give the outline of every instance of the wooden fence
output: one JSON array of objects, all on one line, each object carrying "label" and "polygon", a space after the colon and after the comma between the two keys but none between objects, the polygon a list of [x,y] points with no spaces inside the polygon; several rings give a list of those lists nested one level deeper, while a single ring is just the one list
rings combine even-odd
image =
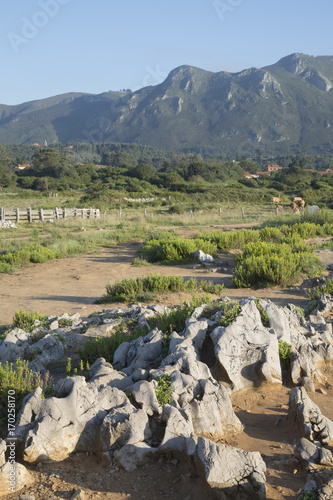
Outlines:
[{"label": "wooden fence", "polygon": [[0,220],[5,220],[18,223],[23,222],[27,222],[29,223],[39,221],[45,221],[65,219],[76,217],[85,219],[96,218],[100,218],[100,209],[84,208],[68,208],[42,209],[37,209],[35,210],[30,207],[23,209],[19,208],[11,209],[6,209],[2,207],[0,210]]}]

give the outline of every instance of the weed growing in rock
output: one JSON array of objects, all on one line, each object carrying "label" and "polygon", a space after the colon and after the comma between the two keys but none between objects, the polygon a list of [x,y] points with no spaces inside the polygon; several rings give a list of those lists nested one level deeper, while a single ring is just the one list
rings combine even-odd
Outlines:
[{"label": "weed growing in rock", "polygon": [[278,343],[279,347],[279,356],[282,361],[286,362],[290,360],[291,345],[285,341],[281,340],[280,339]]},{"label": "weed growing in rock", "polygon": [[260,314],[262,322],[265,327],[269,327],[269,317],[267,313],[261,305],[260,306],[259,300],[260,299],[256,298],[254,300],[257,308]]},{"label": "weed growing in rock", "polygon": [[172,394],[171,381],[171,377],[168,373],[167,375],[160,377],[157,378],[158,385],[155,387],[155,391],[158,402],[161,406],[172,403]]},{"label": "weed growing in rock", "polygon": [[299,500],[317,500],[318,498],[318,493],[315,491],[309,491],[311,492],[303,493],[296,499]]},{"label": "weed growing in rock", "polygon": [[19,328],[27,332],[31,332],[36,326],[35,322],[37,321],[40,322],[41,326],[47,326],[48,322],[47,317],[39,313],[34,310],[30,311],[22,310],[20,307],[20,310],[14,314],[13,321],[13,328]]},{"label": "weed growing in rock", "polygon": [[239,303],[232,301],[228,302],[223,302],[222,305],[221,310],[223,311],[223,315],[220,320],[219,325],[225,327],[229,325],[234,322],[234,321],[240,313],[241,311],[241,307]]}]

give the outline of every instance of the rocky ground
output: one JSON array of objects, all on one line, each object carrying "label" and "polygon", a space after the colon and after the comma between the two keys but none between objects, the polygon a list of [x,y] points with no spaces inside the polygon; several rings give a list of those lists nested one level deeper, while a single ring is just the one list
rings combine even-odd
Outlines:
[{"label": "rocky ground", "polygon": [[[224,282],[228,288],[224,294],[235,299],[252,296],[267,299],[282,307],[288,303],[306,306],[305,289],[310,283],[304,283],[291,289],[239,290],[231,288],[233,254],[219,256],[225,263],[220,272],[210,272],[190,266],[160,267],[155,265],[135,269],[130,263],[137,249],[137,244],[130,244],[96,253],[34,266],[18,271],[12,275],[0,275],[2,309],[0,313],[0,324],[9,324],[15,311],[19,308],[37,310],[44,314],[79,313],[83,317],[102,308],[92,302],[104,293],[105,285],[118,279],[155,273],[200,277]],[[133,500],[171,498],[182,500],[208,499],[209,495],[192,461],[182,453],[168,450],[132,472],[126,472],[115,462],[105,464],[95,452],[89,451],[74,453],[68,458],[52,464],[39,462],[27,466],[35,481],[34,485],[8,497],[13,499],[30,500],[65,498],[97,498],[115,500],[129,498]],[[306,483],[308,472],[294,456],[295,446],[302,434],[299,429],[290,425],[287,418],[291,383],[285,385],[277,384],[265,384],[255,389],[235,391],[231,396],[233,410],[244,426],[244,431],[231,433],[217,441],[252,452],[257,451],[261,453],[267,468],[266,477],[267,498],[271,500],[295,499]],[[333,421],[333,378],[329,366],[322,366],[321,371],[323,376],[315,380],[310,396],[327,418]],[[159,298],[160,303],[170,306],[187,297],[185,294],[170,295],[164,294]],[[326,266],[333,263],[332,252],[320,250],[320,256]],[[70,348],[70,354],[75,354],[75,342]],[[328,313],[326,323],[331,324],[331,318]],[[60,373],[55,378],[62,378]]]}]

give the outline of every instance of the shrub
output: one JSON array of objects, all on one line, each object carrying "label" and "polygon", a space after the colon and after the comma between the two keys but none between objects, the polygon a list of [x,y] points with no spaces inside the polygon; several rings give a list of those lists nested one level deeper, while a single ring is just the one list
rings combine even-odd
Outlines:
[{"label": "shrub", "polygon": [[165,404],[171,404],[172,402],[171,376],[168,374],[164,376],[162,376],[157,378],[158,385],[155,387],[155,391],[158,402],[162,407]]},{"label": "shrub", "polygon": [[212,255],[216,255],[216,245],[206,240],[200,238],[194,239],[188,239],[183,237],[171,235],[164,235],[153,239],[148,239],[139,253],[140,256],[151,262],[157,262],[165,264],[172,264],[180,262],[184,262],[193,261],[192,253],[199,249],[206,253]]},{"label": "shrub", "polygon": [[27,265],[29,262],[36,263],[41,263],[55,258],[56,256],[54,252],[43,246],[39,244],[28,246],[21,249],[16,250],[12,252],[8,252],[0,256],[0,263],[4,265],[0,267],[0,272],[7,272],[5,264],[8,266],[14,266],[18,267]]},{"label": "shrub", "polygon": [[246,244],[250,242],[255,242],[259,240],[259,231],[251,229],[241,229],[239,230],[227,231],[205,232],[199,233],[199,238],[213,243],[220,249],[226,251],[232,249],[237,249],[241,248]]},{"label": "shrub", "polygon": [[142,258],[138,257],[133,259],[131,264],[136,267],[139,267],[148,266],[151,264],[148,261]]},{"label": "shrub", "polygon": [[300,249],[284,243],[279,244],[268,242],[259,242],[244,246],[243,254],[237,256],[233,282],[237,288],[248,287],[255,284],[259,286],[266,286],[277,285],[284,286],[292,283],[299,279],[302,273],[312,277],[319,274],[322,270],[322,266],[318,258],[313,254],[308,251],[297,251]]},{"label": "shrub", "polygon": [[42,382],[39,373],[38,375],[28,368],[28,361],[17,359],[16,365],[10,364],[7,361],[4,365],[0,363],[0,422],[5,423],[8,416],[8,397],[9,391],[13,391],[15,399],[15,404],[16,412],[19,410],[22,404],[23,398],[37,387],[42,386]]},{"label": "shrub", "polygon": [[30,311],[26,311],[21,309],[14,314],[13,321],[13,328],[20,328],[27,332],[31,332],[35,327],[35,320],[40,321],[42,326],[46,326],[48,324],[47,317],[39,313],[34,310]]},{"label": "shrub", "polygon": [[[106,290],[107,294],[95,302],[98,303],[123,302],[136,301],[145,296],[142,294],[153,293],[167,292],[188,291],[192,292],[201,290],[209,293],[213,293],[217,294],[222,292],[224,286],[203,280],[197,282],[194,277],[187,280],[180,276],[163,276],[150,274],[146,277],[139,277],[135,279],[125,279],[121,281],[117,281],[114,285],[107,285]],[[149,300],[153,299],[153,295],[150,295]]]}]

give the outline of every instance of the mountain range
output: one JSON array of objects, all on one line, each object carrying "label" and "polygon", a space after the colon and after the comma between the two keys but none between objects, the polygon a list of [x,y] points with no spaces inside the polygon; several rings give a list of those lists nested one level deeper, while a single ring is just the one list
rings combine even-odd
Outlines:
[{"label": "mountain range", "polygon": [[162,84],[143,88],[131,93],[108,92],[97,95],[81,93],[72,93],[24,103],[16,106],[0,105],[0,144],[24,144],[62,142],[120,142],[145,144],[160,148],[189,152],[240,154],[262,151],[276,153],[285,153],[297,150],[320,153],[333,151],[333,56],[313,56],[295,53],[281,59],[275,64],[258,69],[252,68],[236,73],[222,71],[215,73],[185,65],[172,70]]}]

